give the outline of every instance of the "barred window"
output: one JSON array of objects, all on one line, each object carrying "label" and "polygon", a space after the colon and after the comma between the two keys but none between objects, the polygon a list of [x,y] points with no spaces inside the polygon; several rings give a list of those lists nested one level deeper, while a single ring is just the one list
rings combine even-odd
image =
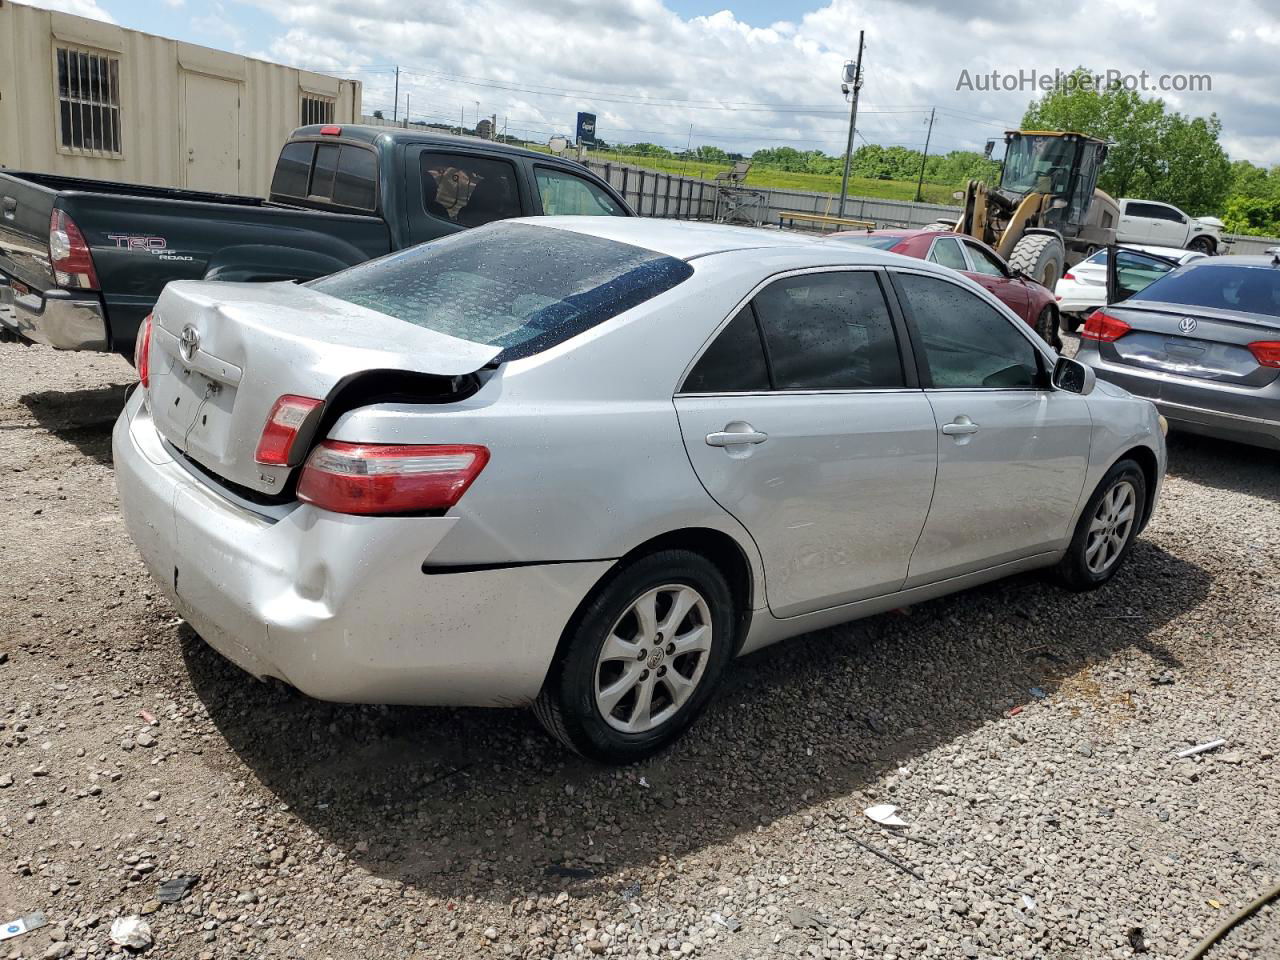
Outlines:
[{"label": "barred window", "polygon": [[301,102],[301,125],[326,124],[332,123],[334,118],[335,104],[334,99],[312,95],[303,95]]},{"label": "barred window", "polygon": [[57,90],[60,119],[60,144],[64,149],[119,156],[123,154],[121,134],[120,105],[119,57],[67,47],[56,47]]}]

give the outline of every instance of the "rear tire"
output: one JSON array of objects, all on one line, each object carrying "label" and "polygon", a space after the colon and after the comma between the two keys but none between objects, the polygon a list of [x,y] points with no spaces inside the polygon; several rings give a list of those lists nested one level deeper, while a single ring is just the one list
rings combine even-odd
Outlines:
[{"label": "rear tire", "polygon": [[532,709],[544,728],[566,746],[589,759],[607,763],[630,763],[646,758],[674,741],[689,727],[709,701],[734,650],[736,615],[733,595],[722,572],[703,556],[686,550],[667,550],[637,559],[596,589],[567,628],[556,660]]},{"label": "rear tire", "polygon": [[1112,578],[1127,556],[1143,523],[1146,500],[1146,479],[1140,467],[1134,460],[1124,459],[1114,464],[1101,481],[1082,512],[1069,548],[1054,570],[1055,577],[1062,586],[1075,591],[1085,591],[1098,588]]},{"label": "rear tire", "polygon": [[1031,277],[1052,292],[1062,275],[1065,261],[1065,251],[1061,242],[1057,237],[1050,234],[1027,234],[1017,241],[1009,258],[1009,266]]}]

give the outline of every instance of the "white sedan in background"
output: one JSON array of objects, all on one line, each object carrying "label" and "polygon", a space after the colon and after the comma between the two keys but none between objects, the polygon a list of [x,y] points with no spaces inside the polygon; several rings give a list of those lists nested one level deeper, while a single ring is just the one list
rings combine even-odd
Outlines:
[{"label": "white sedan in background", "polygon": [[[1107,251],[1105,247],[1068,269],[1054,289],[1063,325],[1072,332],[1076,332],[1087,316],[1106,303]],[[1131,249],[1149,253],[1172,260],[1177,266],[1203,258],[1207,255],[1198,251],[1153,245],[1124,244],[1122,249]],[[1158,273],[1152,273],[1151,280],[1155,279]]]},{"label": "white sedan in background", "polygon": [[213,647],[253,674],[278,678],[317,698],[359,702],[533,707],[548,730],[571,748],[602,761],[635,761],[676,738],[705,706],[733,657],[799,634],[1040,567],[1074,590],[1098,587],[1114,575],[1152,511],[1165,469],[1165,444],[1157,411],[1054,352],[990,292],[948,268],[855,245],[826,243],[753,229],[631,218],[587,217],[502,221],[409,249],[307,284],[169,283],[139,337],[139,379],[112,437],[122,512],[145,563],[178,610]]}]

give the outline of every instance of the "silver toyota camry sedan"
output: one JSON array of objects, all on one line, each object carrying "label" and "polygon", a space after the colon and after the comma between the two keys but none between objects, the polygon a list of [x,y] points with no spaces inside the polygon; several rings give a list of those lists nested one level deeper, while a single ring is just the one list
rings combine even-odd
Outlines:
[{"label": "silver toyota camry sedan", "polygon": [[182,615],[214,648],[254,675],[278,678],[315,697],[349,702],[531,706],[550,732],[579,753],[609,762],[639,759],[681,734],[707,703],[732,658],[782,639],[1034,568],[1049,568],[1066,587],[1086,590],[1110,579],[1151,514],[1166,466],[1162,424],[1155,408],[1055,354],[991,294],[949,269],[871,249],[743,228],[638,219],[547,218],[491,224],[304,284],[170,283],[138,339],[139,382],[114,430],[114,456],[124,518],[146,564]]}]

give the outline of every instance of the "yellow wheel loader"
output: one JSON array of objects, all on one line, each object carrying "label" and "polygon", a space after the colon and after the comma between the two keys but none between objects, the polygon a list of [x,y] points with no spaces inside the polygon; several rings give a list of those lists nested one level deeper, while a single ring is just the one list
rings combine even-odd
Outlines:
[{"label": "yellow wheel loader", "polygon": [[1005,136],[1006,149],[998,186],[992,188],[980,180],[969,180],[966,189],[955,196],[963,202],[961,218],[945,227],[975,237],[995,248],[1011,267],[1053,290],[1065,269],[1099,249],[1115,242],[1115,229],[1120,215],[1117,202],[1095,186],[1109,146],[1105,141],[1078,133],[1041,131],[1008,131]]}]

